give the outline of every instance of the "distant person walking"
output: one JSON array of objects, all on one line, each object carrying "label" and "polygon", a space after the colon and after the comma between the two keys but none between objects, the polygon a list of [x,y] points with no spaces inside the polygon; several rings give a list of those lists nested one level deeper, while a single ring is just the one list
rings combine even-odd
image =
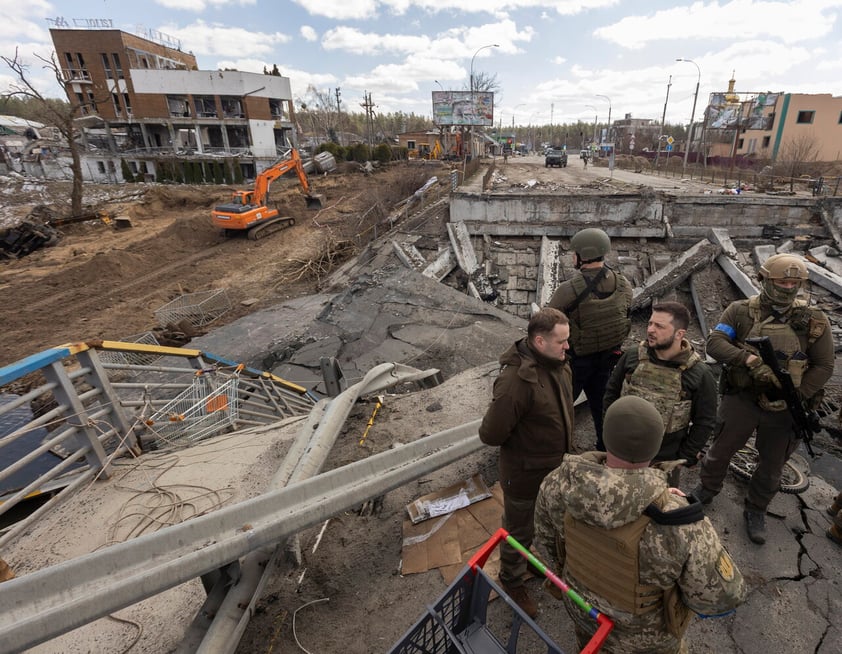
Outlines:
[{"label": "distant person walking", "polygon": [[[539,487],[545,475],[557,467],[565,454],[572,450],[573,426],[573,402],[570,370],[566,360],[570,327],[566,316],[554,308],[542,308],[529,319],[526,337],[516,342],[500,356],[501,371],[493,386],[493,396],[479,429],[479,436],[483,443],[499,447],[499,474],[504,500],[502,526],[518,541],[527,548],[532,544],[534,507]],[[537,616],[537,606],[524,585],[523,577],[527,570],[526,560],[512,547],[503,542],[500,551],[500,585],[530,618]]]}]

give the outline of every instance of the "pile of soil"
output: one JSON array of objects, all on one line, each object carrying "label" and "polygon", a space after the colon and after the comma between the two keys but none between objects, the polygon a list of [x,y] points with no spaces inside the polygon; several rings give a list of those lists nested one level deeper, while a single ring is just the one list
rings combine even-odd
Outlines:
[{"label": "pile of soil", "polygon": [[[226,200],[236,188],[229,186],[85,185],[85,204],[95,210],[130,219],[132,227],[119,230],[97,219],[61,227],[62,238],[55,247],[43,248],[18,260],[0,263],[0,300],[6,308],[4,337],[0,346],[0,367],[44,349],[65,343],[101,339],[119,340],[157,328],[154,309],[186,293],[225,288],[234,308],[213,324],[218,326],[286,298],[316,292],[325,266],[337,265],[357,252],[376,232],[370,227],[435,175],[445,178],[438,166],[397,162],[366,173],[357,166],[346,167],[346,172],[312,179],[313,190],[325,197],[323,208],[309,212],[295,180],[278,180],[272,187],[272,201],[283,204],[296,222],[295,226],[254,243],[244,237],[226,237],[211,224],[210,209]],[[44,205],[57,215],[66,215],[70,183],[4,179],[5,186],[19,185],[4,192],[4,213],[22,220],[35,206]]]}]

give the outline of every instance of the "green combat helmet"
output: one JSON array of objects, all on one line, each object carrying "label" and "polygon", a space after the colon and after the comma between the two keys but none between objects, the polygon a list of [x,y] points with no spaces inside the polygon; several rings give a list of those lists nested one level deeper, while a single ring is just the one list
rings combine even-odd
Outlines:
[{"label": "green combat helmet", "polygon": [[609,253],[611,245],[609,236],[602,230],[597,228],[586,228],[576,233],[572,238],[570,243],[573,250],[582,262],[587,262],[597,260],[603,257]]},{"label": "green combat helmet", "polygon": [[[777,254],[768,258],[762,265],[757,276],[761,282],[763,294],[775,305],[783,306],[792,304],[796,297],[800,288],[808,278],[807,268],[803,260],[799,256],[788,254]],[[797,285],[792,288],[784,288],[776,285],[774,281],[798,281]]]}]

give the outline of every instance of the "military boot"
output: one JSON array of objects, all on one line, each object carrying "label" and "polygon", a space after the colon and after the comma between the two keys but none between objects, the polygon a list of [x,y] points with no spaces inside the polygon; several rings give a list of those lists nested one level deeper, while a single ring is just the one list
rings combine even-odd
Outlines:
[{"label": "military boot", "polygon": [[744,515],[746,522],[746,527],[748,535],[751,541],[757,544],[764,544],[766,539],[765,536],[766,532],[765,521],[765,512],[757,511],[746,509]]},{"label": "military boot", "polygon": [[838,545],[842,546],[842,529],[838,526],[834,524],[826,532],[827,537]]},{"label": "military boot", "polygon": [[536,618],[538,614],[538,607],[527,591],[526,587],[522,585],[514,587],[510,587],[501,583],[501,586],[505,593],[531,618]]},{"label": "military boot", "polygon": [[690,492],[704,505],[709,505],[718,493],[714,491],[710,490],[703,486],[701,482]]}]

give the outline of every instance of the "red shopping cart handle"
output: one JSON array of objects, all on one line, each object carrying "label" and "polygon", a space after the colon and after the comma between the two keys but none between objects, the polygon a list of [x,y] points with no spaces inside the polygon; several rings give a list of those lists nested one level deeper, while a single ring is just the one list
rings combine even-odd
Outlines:
[{"label": "red shopping cart handle", "polygon": [[543,573],[553,584],[559,588],[580,608],[592,618],[596,620],[598,626],[597,630],[580,654],[596,654],[604,643],[614,626],[613,621],[607,616],[588,603],[573,589],[551,571],[539,560],[535,556],[509,535],[507,531],[502,527],[468,560],[468,565],[472,570],[484,566],[493,551],[501,541],[506,541],[513,547],[537,569]]}]

